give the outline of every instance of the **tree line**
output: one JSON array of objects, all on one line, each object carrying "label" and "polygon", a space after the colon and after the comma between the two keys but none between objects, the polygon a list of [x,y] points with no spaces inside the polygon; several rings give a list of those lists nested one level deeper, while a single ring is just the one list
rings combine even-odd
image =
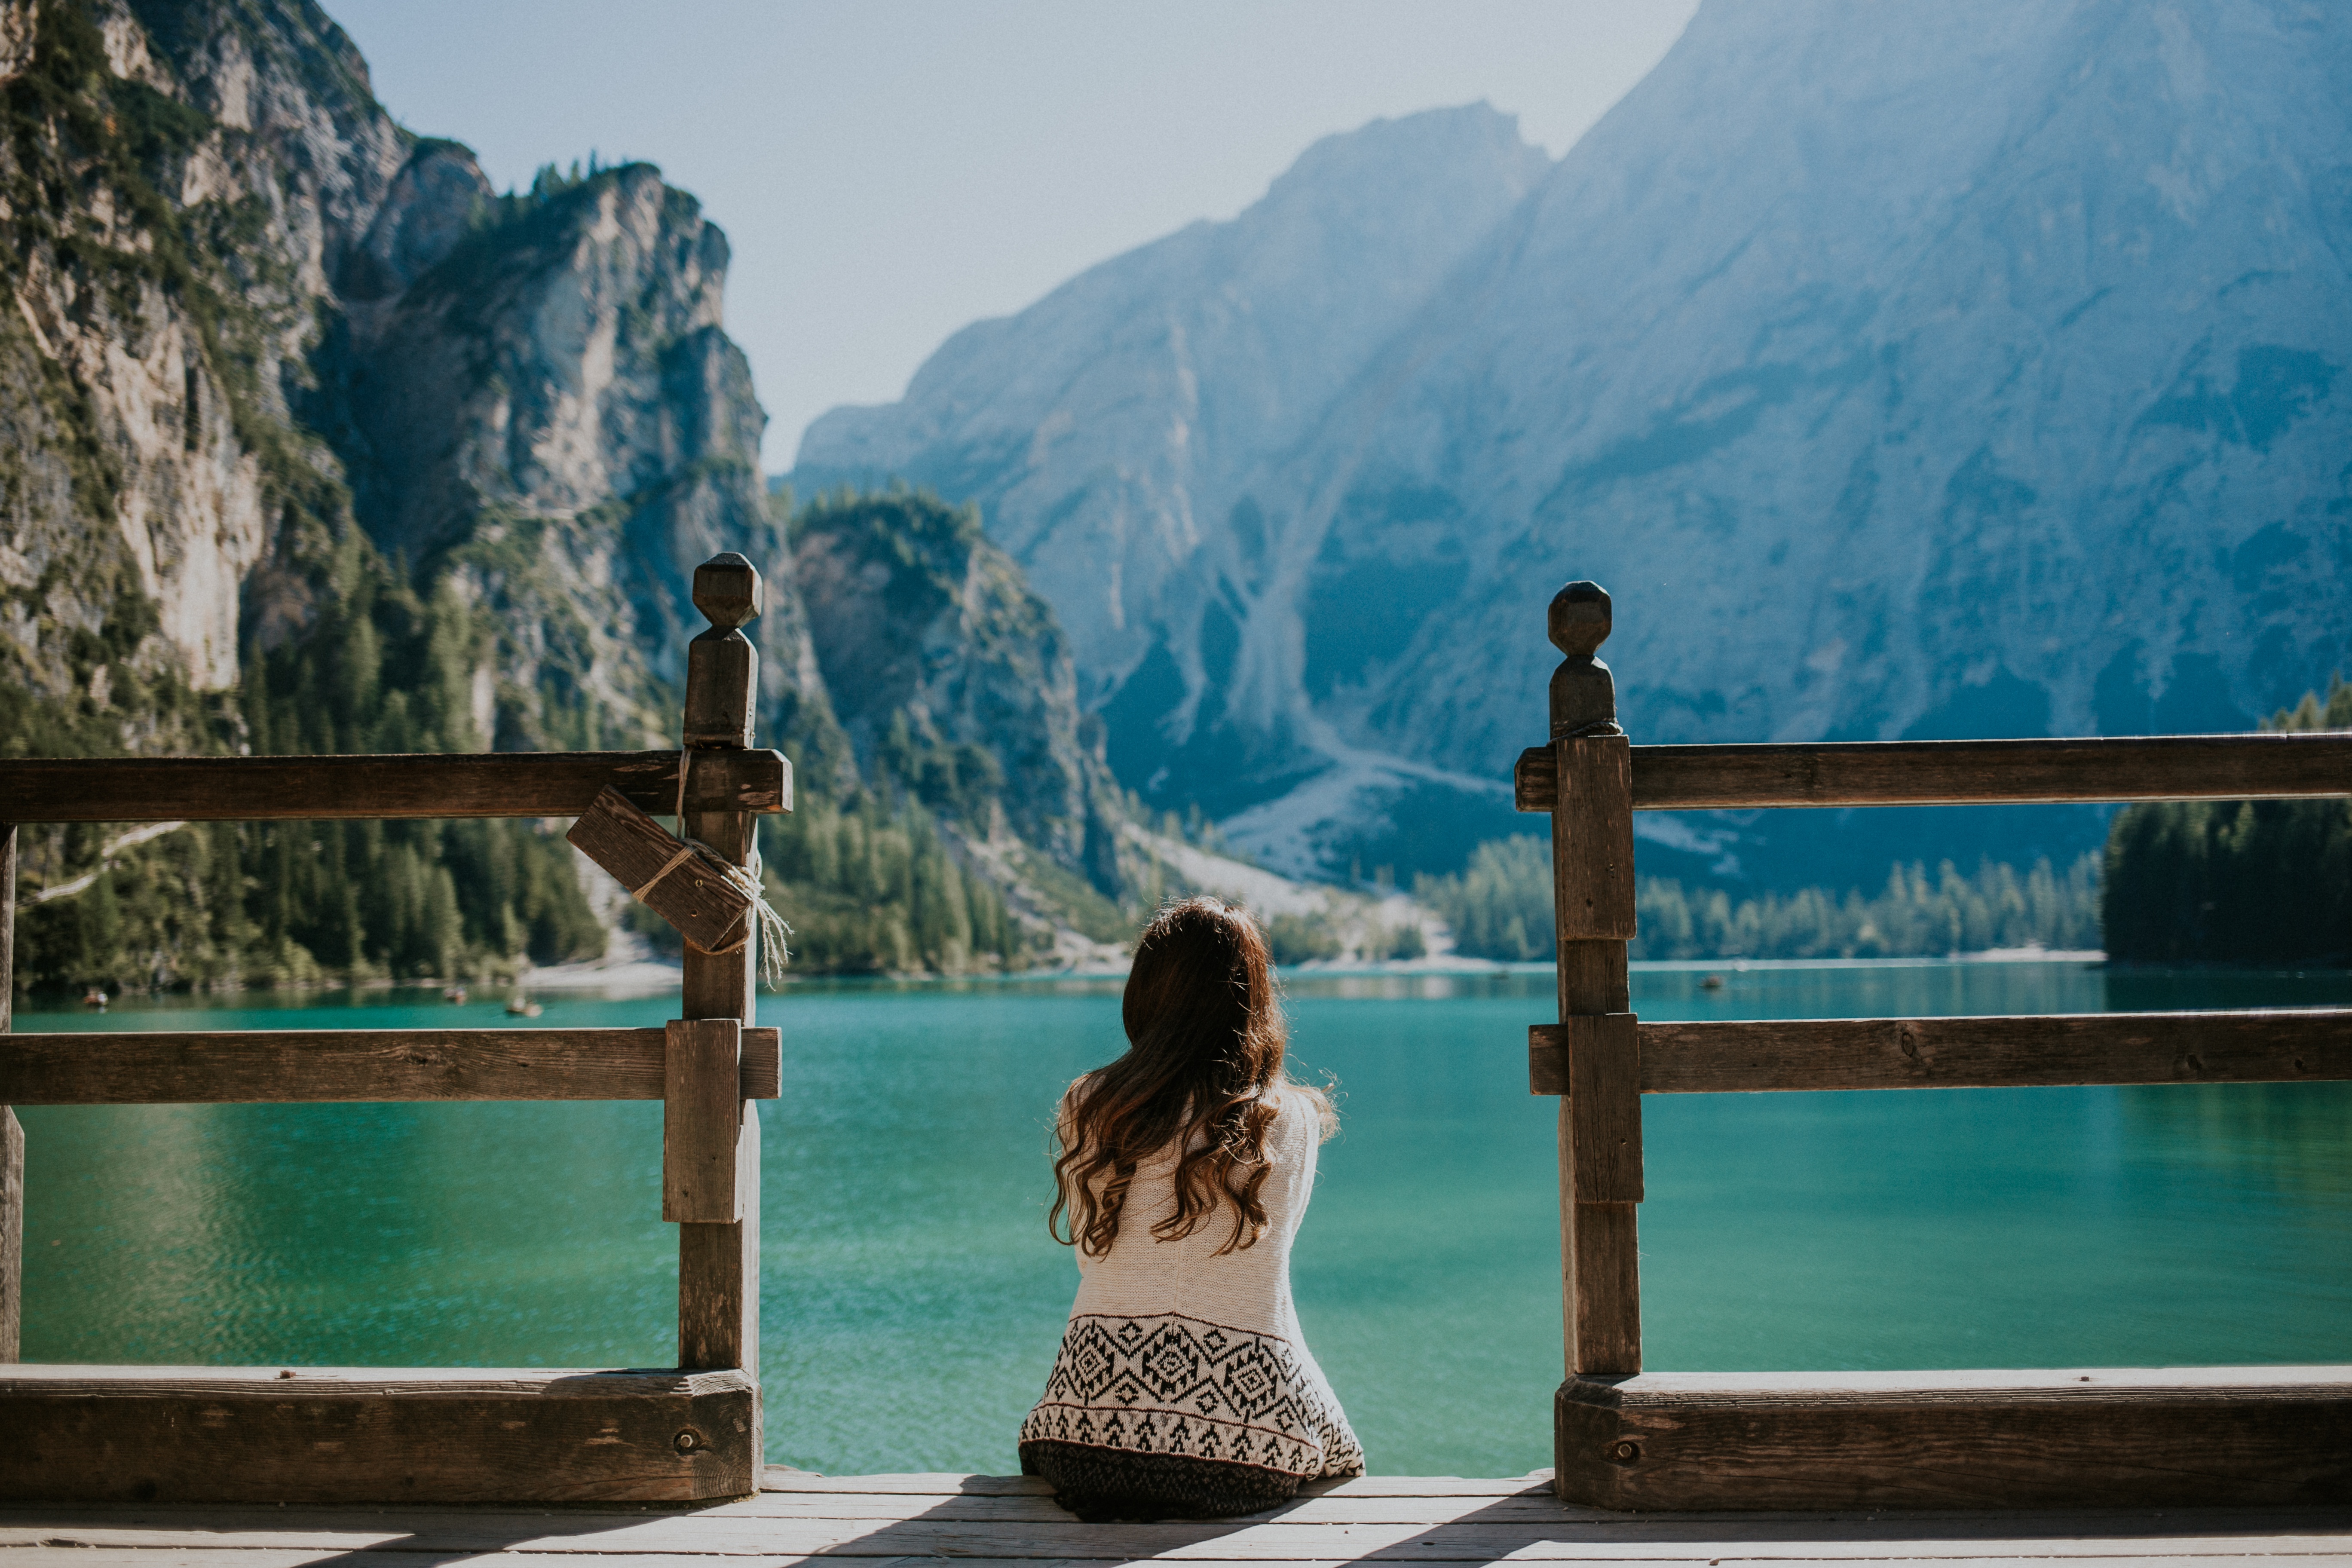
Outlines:
[{"label": "tree line", "polygon": [[[2258,964],[2352,964],[2352,799],[2332,797],[2308,800],[2154,802],[2127,806],[2113,819],[2105,856],[2105,931],[2109,957],[2126,962]],[[2265,731],[2352,730],[2352,687],[2338,675],[2325,694],[2308,691],[2298,704],[2263,722]]]},{"label": "tree line", "polygon": [[[1636,889],[1637,935],[1628,949],[1635,960],[1729,958],[1859,958],[1935,955],[2002,948],[2091,949],[2099,946],[2099,862],[2088,853],[2061,874],[2044,858],[2025,870],[1987,860],[1970,876],[1946,860],[1931,874],[1923,863],[1895,864],[1877,895],[1818,888],[1737,898],[1721,889],[1686,889],[1675,879],[1639,878]],[[1459,953],[1507,962],[1549,961],[1554,953],[1552,864],[1549,841],[1538,836],[1518,835],[1480,846],[1461,874],[1416,878],[1414,894],[1448,921]]]},{"label": "tree line", "polygon": [[[412,978],[467,979],[511,972],[520,962],[552,963],[600,956],[606,944],[560,834],[526,821],[230,822],[193,825],[120,853],[120,830],[104,824],[19,828],[26,875],[20,887],[15,973],[20,988],[203,988]],[[273,648],[248,647],[233,709],[217,716],[209,738],[216,752],[240,743],[253,754],[481,750],[470,694],[482,637],[475,614],[448,587],[424,598],[362,544],[340,552],[336,587],[308,637]]]}]

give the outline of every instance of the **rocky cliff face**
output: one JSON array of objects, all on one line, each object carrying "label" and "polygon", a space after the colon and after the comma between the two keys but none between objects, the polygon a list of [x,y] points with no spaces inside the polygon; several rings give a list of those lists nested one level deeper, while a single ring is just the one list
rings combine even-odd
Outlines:
[{"label": "rocky cliff face", "polygon": [[330,267],[363,228],[406,153],[405,138],[373,104],[356,52],[314,7],[197,16],[195,8],[11,3],[0,6],[0,74],[10,132],[0,157],[13,308],[0,312],[0,427],[7,504],[0,514],[0,687],[16,690],[15,744],[72,734],[85,746],[196,745],[208,718],[202,693],[232,684],[239,669],[242,589],[259,574],[262,633],[301,620],[333,523],[332,456],[289,418],[287,385],[300,382]]},{"label": "rocky cliff face", "polygon": [[[160,751],[639,747],[674,743],[695,563],[736,550],[765,572],[760,733],[793,754],[804,792],[838,798],[879,782],[874,751],[895,732],[994,780],[988,829],[1071,873],[1117,874],[1101,813],[1118,805],[1098,752],[1082,745],[1070,663],[1050,614],[971,527],[913,541],[908,571],[877,599],[861,595],[874,541],[804,542],[866,758],[835,720],[783,515],[755,468],[764,416],[722,318],[726,238],[649,165],[544,173],[527,194],[496,195],[463,145],[415,138],[375,104],[357,51],[309,0],[0,0],[0,222],[12,300],[0,322],[0,755]],[[201,847],[124,848],[126,857],[191,856],[114,879],[142,888],[136,981],[233,980],[241,972],[446,973],[453,963],[575,955],[589,940],[561,845],[440,837],[334,843],[318,877],[291,882],[282,862],[252,893],[239,867],[286,847],[208,830]],[[47,982],[122,980],[125,943],[95,836],[44,832],[26,841],[29,896],[90,889],[90,918],[53,900],[26,931]],[[903,691],[862,667],[862,614],[883,613],[920,655]],[[164,903],[203,880],[198,938],[176,935]]]},{"label": "rocky cliff face", "polygon": [[18,236],[16,309],[0,325],[0,425],[14,450],[0,555],[5,655],[45,713],[98,746],[190,747],[234,739],[229,714],[203,696],[237,682],[244,649],[298,639],[335,595],[338,552],[361,535],[425,584],[446,582],[479,611],[488,653],[475,706],[480,739],[508,746],[651,743],[675,728],[664,691],[695,628],[685,575],[714,550],[740,549],[779,579],[763,630],[772,734],[829,727],[782,542],[755,471],[761,416],[743,360],[719,326],[725,238],[648,166],[546,180],[527,197],[497,198],[462,146],[417,141],[373,103],[358,54],[315,5],[17,4],[0,14],[0,36],[14,38],[8,221]]},{"label": "rocky cliff face", "polygon": [[[1412,852],[1402,829],[1460,810],[1496,828],[1509,818],[1475,804],[1543,725],[1541,603],[1560,579],[1591,575],[1613,589],[1619,630],[1607,649],[1636,739],[1659,741],[2185,731],[2244,726],[2352,652],[2342,613],[2352,552],[2343,372],[2352,362],[2352,110],[2336,85],[2352,61],[2352,24],[2336,8],[2231,0],[2164,7],[2017,0],[1962,9],[1800,0],[1772,7],[1709,3],[1659,68],[1473,245],[1378,344],[1336,343],[1347,384],[1267,449],[1200,443],[1218,498],[1153,603],[1046,587],[1069,622],[1123,773],[1213,801],[1238,837],[1295,865]],[[811,428],[803,460],[820,467],[863,452],[982,500],[992,532],[1024,559],[1031,539],[1127,538],[1092,485],[1037,486],[1040,449],[1070,475],[1117,463],[1110,422],[1003,423],[994,458],[952,435],[987,387],[1003,406],[1058,350],[1054,302],[1087,294],[1129,258],[958,347],[925,369],[898,409],[832,416]],[[1937,850],[1980,841],[2060,850],[2096,831],[2087,814],[2046,814],[1985,829],[1953,815],[1905,822],[1888,844],[1827,825],[1646,822],[1699,868],[1827,865],[1841,846]],[[1207,390],[1174,392],[1152,356],[1108,340],[1085,367],[1097,405],[1172,427]],[[1098,582],[1134,558],[1119,542],[1088,560]]]},{"label": "rocky cliff face", "polygon": [[1117,826],[1124,813],[1106,760],[1100,721],[1081,715],[1072,657],[1052,612],[1006,555],[983,537],[976,515],[919,494],[898,493],[818,501],[795,521],[794,565],[819,665],[865,774],[900,780],[932,808],[984,839],[1019,839],[1065,866],[1083,868],[1099,890],[1116,896],[1121,888]]}]

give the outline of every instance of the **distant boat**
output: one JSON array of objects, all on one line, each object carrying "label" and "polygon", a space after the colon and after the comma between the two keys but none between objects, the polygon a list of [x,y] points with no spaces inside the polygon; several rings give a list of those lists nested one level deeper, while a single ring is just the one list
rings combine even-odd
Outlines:
[{"label": "distant boat", "polygon": [[85,1006],[99,1010],[104,1010],[109,1005],[109,997],[100,988],[92,987],[86,992],[82,1000]]},{"label": "distant boat", "polygon": [[534,1017],[540,1016],[543,1010],[541,1005],[518,994],[507,1003],[505,1010],[509,1016]]},{"label": "distant boat", "polygon": [[453,984],[445,989],[442,996],[445,1001],[452,1004],[462,1005],[467,1001],[468,995],[467,988],[461,984]]},{"label": "distant boat", "polygon": [[1703,990],[1715,991],[1723,989],[1727,982],[1721,974],[1707,974],[1702,978],[1700,984]]}]

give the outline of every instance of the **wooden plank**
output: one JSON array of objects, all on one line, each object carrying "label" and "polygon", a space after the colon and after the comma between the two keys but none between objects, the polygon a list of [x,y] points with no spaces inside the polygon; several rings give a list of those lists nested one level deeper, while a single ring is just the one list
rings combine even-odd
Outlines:
[{"label": "wooden plank", "polygon": [[[0,1101],[30,1104],[415,1101],[461,1100],[657,1100],[665,1098],[666,1035],[660,1028],[595,1028],[64,1032],[0,1037]],[[773,1028],[743,1031],[740,1089],[744,1098],[774,1099],[780,1090],[780,1036]]]},{"label": "wooden plank", "polygon": [[602,791],[567,832],[567,840],[681,933],[690,949],[714,952],[743,939],[751,898],[712,866],[701,849],[684,843],[613,789]]},{"label": "wooden plank", "polygon": [[749,1493],[757,1486],[756,1384],[745,1373],[604,1372],[534,1369],[453,1373],[378,1369],[39,1367],[0,1373],[0,1500],[142,1503],[187,1500],[265,1502],[689,1500]]},{"label": "wooden plank", "polygon": [[[1631,785],[1633,810],[1675,810],[1774,807],[2322,797],[2352,794],[2352,735],[2329,731],[2172,737],[1637,746],[1633,748]],[[1550,810],[1558,787],[1556,766],[1532,751],[1522,755],[1515,771],[1515,803],[1521,811]]]},{"label": "wooden plank", "polygon": [[1613,674],[1594,656],[1613,625],[1611,597],[1594,583],[1578,582],[1562,588],[1548,608],[1548,637],[1564,657],[1548,689],[1555,783],[1552,826],[1559,1018],[1581,1048],[1570,1053],[1571,1081],[1558,1110],[1564,1352],[1569,1372],[1632,1373],[1641,1367],[1635,1203],[1642,1194],[1638,1047],[1628,1001],[1626,943],[1635,931],[1629,745],[1616,724]]},{"label": "wooden plank", "polygon": [[1628,940],[1635,933],[1635,889],[1630,802],[1629,744],[1622,735],[1555,742],[1568,785],[1554,811],[1555,908],[1559,938],[1563,941]]},{"label": "wooden plank", "polygon": [[[1643,1023],[1639,1026],[1641,1084],[1644,1094],[1895,1089],[2326,1081],[2352,1078],[2352,1008],[2250,1010],[1934,1018],[1787,1020]],[[1558,1092],[1566,1069],[1558,1026],[1530,1028],[1530,1076],[1538,1092]]]},{"label": "wooden plank", "polygon": [[1552,812],[1557,800],[1559,770],[1557,751],[1549,743],[1523,750],[1514,764],[1513,776],[1515,810],[1521,812]]},{"label": "wooden plank", "polygon": [[[967,1497],[1051,1497],[1053,1487],[1040,1478],[1019,1476],[1002,1477],[956,1472],[922,1472],[833,1476],[772,1466],[762,1474],[762,1493],[858,1494],[937,1498]],[[1550,1473],[1548,1468],[1524,1477],[1487,1479],[1448,1477],[1369,1476],[1310,1482],[1302,1489],[1325,1497],[1432,1498],[1530,1496],[1550,1498]]]},{"label": "wooden plank", "polygon": [[[2053,1558],[2242,1566],[2248,1557],[2339,1563],[2345,1538],[2332,1534],[2304,1536],[2160,1536],[2121,1542],[2054,1538],[1927,1544],[1916,1552],[1872,1537],[1859,1542],[1772,1540],[1759,1555],[1745,1539],[1647,1542],[1539,1541],[1509,1554],[1513,1560],[1738,1564],[1762,1560],[1774,1565],[1874,1561],[1934,1562],[1951,1567]],[[37,1546],[24,1551],[27,1568],[303,1568],[331,1558],[331,1568],[415,1568],[423,1559],[395,1543],[373,1550],[97,1546],[79,1544],[46,1553]],[[680,1554],[654,1550],[630,1552],[568,1552],[533,1546],[526,1552],[467,1552],[469,1560],[547,1568],[679,1568]],[[936,1568],[935,1558],[864,1554],[845,1548],[821,1557],[752,1552],[736,1561],[757,1562],[763,1568],[807,1568],[847,1556],[910,1568]],[[981,1568],[1123,1568],[1131,1558],[964,1555],[956,1560]],[[1268,1559],[1219,1557],[1203,1548],[1173,1554],[1191,1568],[1228,1568]],[[1346,1568],[1361,1559],[1334,1556],[1280,1559],[1305,1568]],[[1465,1547],[1459,1555],[1418,1560],[1489,1563],[1497,1555]]]},{"label": "wooden plank", "polygon": [[[1092,1525],[1070,1520],[975,1525],[919,1517],[904,1521],[789,1521],[744,1517],[733,1505],[681,1512],[388,1510],[371,1517],[289,1510],[277,1519],[225,1510],[120,1510],[113,1520],[82,1513],[0,1523],[0,1543],[72,1540],[76,1551],[171,1548],[194,1534],[223,1551],[310,1549],[315,1552],[460,1554],[499,1552],[513,1563],[596,1555],[603,1562],[683,1555],[756,1557],[771,1563],[814,1559],[917,1560],[933,1556],[1000,1562],[1114,1563],[1164,1558],[1196,1563],[1635,1560],[1967,1560],[2004,1556],[2107,1558],[2344,1551],[2343,1510],[2227,1513],[2207,1521],[2189,1512],[2033,1515],[1989,1513],[1921,1521],[1879,1517],[1606,1516],[1591,1510],[1559,1508],[1549,1521],[1487,1521],[1475,1516],[1430,1522],[1307,1524],[1260,1519]],[[171,1531],[121,1519],[125,1513],[177,1524]]]},{"label": "wooden plank", "polygon": [[1562,1499],[1612,1508],[1650,1510],[1977,1507],[2162,1507],[2352,1504],[2352,1367],[2246,1367],[1982,1373],[1700,1374],[1568,1380],[1556,1397],[1556,1466]]},{"label": "wooden plank", "polygon": [[[679,1225],[679,1364],[690,1367],[740,1367],[757,1373],[759,1352],[760,1128],[755,1106],[740,1106],[735,1166],[742,1218],[730,1223],[686,1223]],[[730,755],[751,737],[755,662],[738,626],[758,611],[761,592],[757,573],[740,556],[721,555],[697,569],[694,601],[712,625],[689,646],[684,723],[688,738],[711,737],[697,746],[692,773]],[[747,1026],[755,1019],[760,932],[748,919],[750,941],[731,953],[713,954],[688,948],[684,957],[680,1015],[687,1019],[738,1019]],[[756,856],[756,818],[744,813],[716,810],[688,813],[686,830],[734,865],[749,866]]]},{"label": "wooden plank", "polygon": [[[0,1086],[0,1365],[19,1361],[23,1319],[23,1232],[25,1215],[25,1136],[10,1105],[7,1090]],[[0,1051],[9,1045],[13,1026],[13,947],[16,913],[16,876],[18,844],[15,825],[0,822]]]},{"label": "wooden plank", "polygon": [[744,1217],[737,1184],[737,1155],[741,1122],[750,1106],[740,1096],[740,1022],[733,1018],[675,1020],[667,1025],[667,1075],[663,1144],[663,1219],[671,1223],[728,1224]]},{"label": "wooden plank", "polygon": [[[1580,1202],[1639,1203],[1643,1196],[1642,1129],[1639,1105],[1640,1065],[1637,1016],[1628,1013],[1566,1016],[1558,1025],[1531,1026],[1531,1092],[1567,1094],[1581,1107],[1574,1126],[1575,1189]],[[1548,1047],[1539,1058],[1534,1051],[1534,1040],[1539,1033]]]},{"label": "wooden plank", "polygon": [[[768,1518],[886,1520],[919,1517],[926,1521],[967,1523],[1065,1521],[1071,1518],[1049,1494],[921,1496],[851,1492],[762,1492],[758,1500],[742,1506],[746,1511]],[[1303,1494],[1255,1516],[1292,1524],[1429,1523],[1473,1516],[1484,1523],[1559,1521],[1570,1512],[1546,1488],[1517,1496],[1474,1495],[1451,1497]]]},{"label": "wooden plank", "polygon": [[[0,760],[0,795],[24,822],[509,817],[577,816],[608,785],[642,809],[667,815],[677,807],[677,751],[174,758]],[[779,752],[744,750],[696,763],[689,778],[689,809],[772,813],[792,808],[791,765]]]},{"label": "wooden plank", "polygon": [[26,1140],[22,1126],[10,1107],[0,1104],[0,1364],[16,1363],[20,1358],[24,1312],[23,1288]]}]

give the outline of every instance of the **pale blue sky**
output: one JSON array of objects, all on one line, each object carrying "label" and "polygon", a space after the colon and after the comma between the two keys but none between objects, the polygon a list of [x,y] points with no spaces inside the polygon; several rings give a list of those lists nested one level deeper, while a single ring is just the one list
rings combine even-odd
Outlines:
[{"label": "pale blue sky", "polygon": [[770,424],[765,465],[786,468],[807,421],[836,403],[888,401],[943,337],[973,320],[1016,310],[1085,267],[1199,218],[1232,216],[1316,138],[1378,118],[1484,99],[1520,117],[1523,133],[1557,155],[1650,68],[1679,35],[1696,0],[323,0],[370,59],[378,97],[410,128],[467,142],[500,187],[526,183],[541,163],[642,157],[701,199],[733,243],[727,324],[749,353]]}]

